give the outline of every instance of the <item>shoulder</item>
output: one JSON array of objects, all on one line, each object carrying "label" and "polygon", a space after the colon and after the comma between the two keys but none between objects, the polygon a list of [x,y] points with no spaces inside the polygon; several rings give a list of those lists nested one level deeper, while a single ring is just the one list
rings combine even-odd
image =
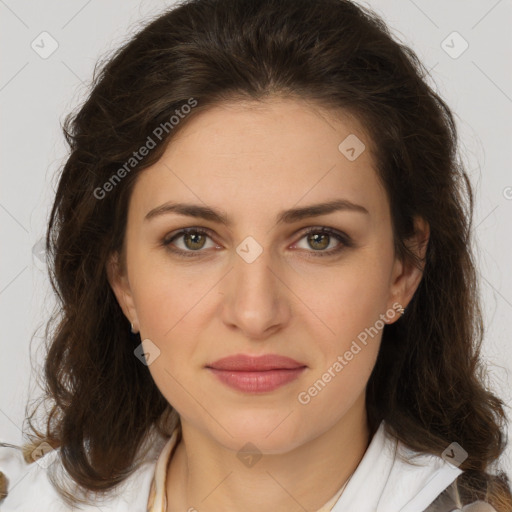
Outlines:
[{"label": "shoulder", "polygon": [[471,503],[463,504],[459,490],[459,484],[465,472],[460,468],[454,455],[455,446],[444,456],[440,457],[436,455],[413,450],[398,440],[384,428],[389,447],[394,447],[393,464],[389,480],[392,484],[388,487],[392,492],[406,486],[411,494],[410,500],[404,510],[410,511],[421,510],[425,512],[498,512],[491,504],[483,501],[476,501]]},{"label": "shoulder", "polygon": [[[0,442],[0,511],[5,512],[20,512],[30,510],[36,510],[40,512],[69,512],[69,506],[55,489],[49,477],[50,470],[65,479],[72,489],[74,484],[64,470],[60,461],[59,450],[51,450],[44,454],[34,462],[28,463],[24,458],[21,446]],[[87,512],[91,511],[97,512],[99,507],[104,512],[120,512],[134,510],[146,510],[150,487],[154,472],[155,462],[154,457],[150,457],[116,489],[114,493],[107,498],[97,499],[92,499],[89,506],[81,506],[80,510]]]},{"label": "shoulder", "polygon": [[382,478],[383,482],[379,500],[380,510],[401,510],[409,512],[453,512],[457,511],[472,512],[497,512],[490,504],[479,501],[463,506],[459,495],[458,486],[459,479],[464,473],[457,463],[452,461],[453,454],[443,457],[413,450],[394,437],[383,421],[376,435],[376,443],[380,439],[380,443],[376,448],[377,453],[372,459],[372,469],[378,460],[383,469],[382,474],[378,479]]},{"label": "shoulder", "polygon": [[436,500],[424,511],[427,512],[454,512],[458,511],[465,512],[497,512],[495,508],[490,504],[480,500],[463,506],[461,500],[458,488],[458,478],[438,496]]}]

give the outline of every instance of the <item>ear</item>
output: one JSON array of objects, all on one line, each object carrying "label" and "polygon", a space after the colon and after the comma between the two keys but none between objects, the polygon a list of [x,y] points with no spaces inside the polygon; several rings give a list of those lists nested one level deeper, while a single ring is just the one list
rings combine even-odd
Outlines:
[{"label": "ear", "polygon": [[[411,300],[419,285],[423,276],[423,272],[425,265],[425,257],[430,235],[430,228],[428,223],[420,217],[415,217],[414,222],[414,235],[405,241],[406,246],[420,259],[421,263],[420,268],[412,262],[402,260],[397,254],[393,268],[391,290],[388,306],[389,309],[396,309],[397,303],[405,309]],[[392,323],[400,318],[399,314],[387,323]]]},{"label": "ear", "polygon": [[106,271],[108,280],[111,287],[124,314],[130,323],[132,323],[134,331],[139,332],[139,324],[135,306],[127,274],[119,260],[119,253],[115,252],[110,255],[108,259]]}]

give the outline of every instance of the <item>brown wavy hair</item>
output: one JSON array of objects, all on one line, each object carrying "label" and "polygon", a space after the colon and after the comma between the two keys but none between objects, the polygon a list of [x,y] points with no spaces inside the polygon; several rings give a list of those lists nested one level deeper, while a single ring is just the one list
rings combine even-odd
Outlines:
[{"label": "brown wavy hair", "polygon": [[[458,135],[452,111],[427,83],[428,72],[410,48],[394,39],[384,21],[370,10],[345,0],[187,0],[147,22],[136,34],[95,69],[90,92],[78,110],[66,117],[63,128],[70,152],[60,174],[46,237],[46,250],[52,286],[59,303],[46,328],[45,399],[52,403],[43,434],[31,422],[35,410],[27,417],[33,442],[45,441],[59,450],[63,466],[80,488],[100,494],[109,492],[135,471],[145,438],[155,428],[167,437],[178,416],[156,386],[148,370],[133,354],[141,338],[133,334],[108,283],[106,269],[111,254],[122,254],[129,198],[138,174],[158,160],[173,137],[196,114],[220,102],[260,101],[277,96],[309,100],[330,112],[342,112],[358,118],[371,138],[378,177],[383,181],[390,201],[396,252],[403,259],[420,265],[404,243],[413,233],[413,217],[423,217],[431,227],[422,280],[402,319],[384,328],[380,352],[368,385],[366,398],[369,426],[373,433],[383,419],[395,437],[417,451],[440,455],[451,442],[457,442],[470,454],[460,467],[465,471],[458,480],[463,502],[484,498],[498,510],[510,510],[512,503],[508,478],[494,467],[505,447],[506,419],[503,402],[486,387],[484,369],[479,353],[484,333],[474,257],[471,251],[473,192],[458,151]],[[173,128],[101,198],[96,194],[164,122],[193,98],[198,105]],[[70,504],[80,500],[62,487],[59,492]]]}]

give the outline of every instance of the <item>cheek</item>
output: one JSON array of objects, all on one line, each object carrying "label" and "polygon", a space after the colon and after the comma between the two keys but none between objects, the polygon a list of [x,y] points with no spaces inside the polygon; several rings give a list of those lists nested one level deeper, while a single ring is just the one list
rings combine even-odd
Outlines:
[{"label": "cheek", "polygon": [[144,252],[134,250],[131,262],[131,277],[135,306],[143,335],[164,341],[169,332],[181,318],[193,312],[195,296],[199,294],[202,288],[201,284],[202,278],[191,273],[172,265],[167,256],[159,249],[153,253],[148,250]]},{"label": "cheek", "polygon": [[[141,335],[144,339],[148,338],[156,345],[158,356],[148,367],[154,382],[169,403],[187,418],[197,406],[191,398],[190,392],[195,395],[197,372],[201,369],[196,366],[197,347],[201,334],[198,316],[201,304],[193,308],[202,296],[189,288],[179,288],[181,283],[174,278],[172,286],[166,286],[165,279],[147,280],[147,286],[138,295],[138,313],[141,329]],[[187,292],[177,293],[181,289]]]},{"label": "cheek", "polygon": [[378,267],[371,269],[364,265],[359,268],[352,266],[339,270],[337,278],[333,279],[332,275],[315,280],[314,294],[310,295],[310,309],[316,313],[317,317],[308,312],[304,323],[317,353],[314,366],[297,397],[298,408],[310,417],[320,415],[324,418],[326,425],[339,420],[362,395],[375,364],[379,349],[384,323],[380,316],[386,312],[386,281]]},{"label": "cheek", "polygon": [[[137,297],[138,302],[137,308],[142,337],[152,339],[160,349],[165,361],[172,361],[174,367],[185,362],[190,365],[190,356],[200,333],[198,316],[201,312],[201,296],[200,289],[188,287],[182,288],[175,278],[172,285],[166,286],[164,280],[148,282],[148,287],[140,291]],[[185,292],[177,292],[181,289],[186,290]]]},{"label": "cheek", "polygon": [[304,305],[308,309],[307,318],[314,318],[323,325],[324,338],[336,339],[343,343],[348,343],[366,328],[373,326],[379,318],[386,310],[390,288],[388,277],[389,272],[386,264],[374,258],[366,257],[360,257],[330,270],[317,271],[303,274],[295,289],[300,297],[304,297]]},{"label": "cheek", "polygon": [[176,270],[167,265],[163,265],[147,262],[138,276],[134,288],[134,298],[140,325],[141,337],[150,339],[159,349],[160,357],[149,366],[157,385],[162,379],[166,379],[166,387],[176,387],[171,375],[179,376],[180,382],[185,375],[194,371],[193,364],[200,364],[196,352],[205,319],[205,314],[215,282],[214,276],[210,279],[195,271]]},{"label": "cheek", "polygon": [[[357,386],[359,381],[362,385],[371,372],[377,355],[384,323],[380,316],[385,313],[385,295],[368,289],[376,283],[356,279],[356,276],[352,276],[336,286],[332,283],[328,294],[322,297],[316,295],[315,308],[322,325],[318,325],[315,332],[312,326],[319,324],[318,320],[310,315],[306,323],[310,329],[310,339],[315,341],[317,355],[315,376],[327,382],[336,382],[330,387],[348,390],[353,382]],[[336,373],[336,379],[329,377]],[[323,375],[328,371],[330,375]]]},{"label": "cheek", "polygon": [[[296,398],[296,405],[300,417],[307,418],[322,418],[321,423],[314,426],[322,431],[339,421],[354,407],[364,410],[364,394],[367,383],[376,361],[379,340],[376,338],[373,345],[363,346],[360,343],[357,349],[350,345],[350,350],[344,352],[340,351],[333,355],[325,366],[307,380],[303,388],[299,392]],[[347,357],[347,352],[351,354],[349,361]]]},{"label": "cheek", "polygon": [[318,272],[302,282],[300,294],[308,298],[306,302],[310,310],[306,312],[302,322],[315,349],[316,354],[314,367],[302,390],[303,401],[298,397],[298,403],[305,407],[309,414],[327,414],[333,421],[345,412],[363,392],[375,364],[380,344],[384,323],[380,315],[386,314],[387,298],[389,289],[386,262],[370,255],[368,250],[367,256],[352,260],[330,272]]}]

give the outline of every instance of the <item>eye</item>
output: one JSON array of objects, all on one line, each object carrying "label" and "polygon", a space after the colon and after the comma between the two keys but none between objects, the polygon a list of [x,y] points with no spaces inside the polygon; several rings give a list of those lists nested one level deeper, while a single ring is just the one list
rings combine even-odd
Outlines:
[{"label": "eye", "polygon": [[[300,240],[304,240],[307,245],[306,250],[310,248],[314,250],[310,251],[312,257],[320,257],[331,256],[337,254],[347,247],[352,247],[354,242],[345,234],[328,227],[314,227],[308,229],[303,235]],[[329,250],[325,250],[332,244],[333,239],[339,243]]]},{"label": "eye", "polygon": [[[206,251],[202,249],[221,248],[213,242],[210,231],[204,228],[196,227],[185,228],[164,238],[161,244],[170,251],[180,257],[195,257],[203,255]],[[314,257],[323,257],[330,256],[340,253],[344,248],[351,247],[354,245],[349,236],[345,234],[328,227],[312,227],[302,234],[300,240],[304,240],[309,247],[304,248]],[[339,243],[329,250],[324,250],[332,245],[333,239]],[[182,248],[174,241],[180,241],[181,238]],[[211,246],[207,245],[208,240],[211,240]]]},{"label": "eye", "polygon": [[[173,235],[164,239],[162,243],[167,249],[176,254],[184,257],[197,256],[199,252],[205,252],[200,250],[204,248],[209,248],[206,244],[207,239],[211,239],[208,230],[201,228],[186,228]],[[174,241],[182,238],[183,248],[175,248]]]}]

